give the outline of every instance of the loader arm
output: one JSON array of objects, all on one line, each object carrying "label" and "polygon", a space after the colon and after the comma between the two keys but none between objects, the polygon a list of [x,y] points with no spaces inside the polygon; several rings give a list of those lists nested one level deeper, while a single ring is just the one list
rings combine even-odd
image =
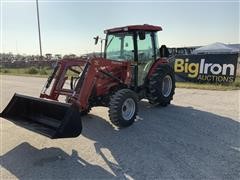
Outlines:
[{"label": "loader arm", "polygon": [[72,105],[80,108],[80,110],[84,110],[87,109],[88,105],[88,101],[91,94],[96,81],[97,68],[94,62],[96,61],[94,60],[90,62],[88,61],[85,66],[82,73],[81,72],[81,77],[80,77],[74,90],[73,95],[71,99],[72,101]]},{"label": "loader arm", "polygon": [[[62,95],[69,97],[69,99],[68,103],[69,103],[76,108],[79,108],[80,110],[84,110],[88,108],[88,101],[96,81],[96,77],[98,72],[99,64],[99,63],[98,59],[92,59],[86,60],[87,59],[70,60],[66,60],[59,61],[58,65],[51,76],[48,78],[47,82],[42,91],[40,95],[40,98],[44,98],[58,101],[59,96]],[[64,88],[64,85],[67,79],[67,71],[69,70],[75,72],[76,74],[78,73],[77,83],[73,89],[68,89]],[[71,68],[75,66],[78,66],[83,71],[79,72]],[[47,89],[50,87],[51,89],[49,94],[46,93]],[[54,84],[51,87],[50,86],[50,84]],[[54,76],[55,78],[52,77]]]},{"label": "loader arm", "polygon": [[[100,86],[104,86],[104,82],[99,83],[98,79],[101,79],[101,75],[108,76],[111,80],[112,81],[107,80],[108,84],[107,88],[108,86],[107,92],[102,92],[100,93],[101,95],[108,94],[108,91],[110,91],[111,87],[109,84],[113,81],[113,86],[122,85],[122,84],[129,85],[131,80],[131,76],[129,72],[130,70],[130,63],[126,62],[120,62],[120,63],[116,65],[117,64],[113,61],[108,60],[101,58],[95,58],[87,62],[75,88],[73,94],[72,98],[72,102],[73,106],[78,106],[81,110],[85,110],[88,108],[89,104],[89,99],[92,93],[95,86],[95,85]],[[122,79],[120,79],[110,72],[107,71],[106,67],[113,67],[111,68],[117,67],[121,69],[121,70],[125,69],[125,75],[127,76]]]},{"label": "loader arm", "polygon": [[[40,94],[40,98],[44,98],[58,101],[59,95],[62,95],[71,97],[73,93],[73,90],[71,89],[64,89],[63,87],[67,78],[66,78],[68,70],[69,70],[73,71],[72,67],[84,67],[83,69],[83,71],[86,65],[87,61],[87,60],[84,59],[76,60],[62,59],[64,60],[59,61],[53,72],[49,77]],[[79,72],[79,77],[82,75],[81,72],[75,71],[75,73]],[[47,93],[48,88],[50,88],[50,93]]]}]

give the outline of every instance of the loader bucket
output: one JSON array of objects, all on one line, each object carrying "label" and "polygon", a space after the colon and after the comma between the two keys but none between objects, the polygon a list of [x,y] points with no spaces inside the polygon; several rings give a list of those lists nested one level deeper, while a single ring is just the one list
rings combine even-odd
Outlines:
[{"label": "loader bucket", "polygon": [[43,135],[48,137],[52,139],[63,138],[77,137],[81,133],[82,127],[80,112],[76,109],[71,107],[70,105],[54,101],[50,101],[38,98],[31,97],[23,95],[15,94],[9,103],[0,115],[1,117],[10,121],[18,125],[27,129]]}]

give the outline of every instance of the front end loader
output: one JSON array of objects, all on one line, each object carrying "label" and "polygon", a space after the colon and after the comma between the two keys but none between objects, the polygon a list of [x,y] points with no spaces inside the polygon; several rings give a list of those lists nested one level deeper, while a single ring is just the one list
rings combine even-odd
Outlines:
[{"label": "front end loader", "polygon": [[1,118],[2,117],[9,120],[17,125],[38,133],[53,139],[59,138],[76,137],[81,134],[82,126],[79,111],[66,104],[58,102],[50,101],[38,98],[31,97],[18,94],[15,94],[7,106],[1,114]]},{"label": "front end loader", "polygon": [[129,126],[135,121],[138,110],[138,101],[144,98],[149,100],[151,104],[163,106],[169,105],[174,95],[175,85],[174,72],[168,61],[168,55],[166,46],[158,47],[157,33],[162,27],[149,25],[144,25],[135,25],[115,28],[106,30],[105,49],[102,57],[84,57],[73,59],[63,59],[58,62],[52,73],[47,80],[40,94],[40,98],[36,98],[18,94],[15,94],[9,103],[0,115],[1,117],[27,129],[43,135],[52,139],[78,137],[81,133],[82,127],[81,120],[81,116],[88,114],[92,107],[101,106],[109,107],[109,117],[112,123],[119,127],[125,127]]}]

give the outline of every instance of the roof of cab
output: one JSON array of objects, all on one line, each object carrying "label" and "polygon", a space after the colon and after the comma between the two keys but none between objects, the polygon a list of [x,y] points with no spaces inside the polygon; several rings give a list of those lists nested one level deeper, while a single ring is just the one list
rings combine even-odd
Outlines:
[{"label": "roof of cab", "polygon": [[156,26],[145,24],[141,25],[131,25],[127,26],[119,27],[108,29],[103,32],[107,33],[116,32],[121,32],[134,30],[138,30],[153,31],[160,31],[163,29],[159,26]]}]

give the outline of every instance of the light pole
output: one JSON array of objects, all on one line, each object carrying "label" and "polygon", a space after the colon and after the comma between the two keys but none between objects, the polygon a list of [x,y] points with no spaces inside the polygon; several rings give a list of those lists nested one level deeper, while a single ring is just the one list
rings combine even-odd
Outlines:
[{"label": "light pole", "polygon": [[39,13],[38,0],[36,0],[37,15],[38,29],[39,41],[40,55],[40,60],[42,60],[42,50],[41,37],[40,24]]}]

